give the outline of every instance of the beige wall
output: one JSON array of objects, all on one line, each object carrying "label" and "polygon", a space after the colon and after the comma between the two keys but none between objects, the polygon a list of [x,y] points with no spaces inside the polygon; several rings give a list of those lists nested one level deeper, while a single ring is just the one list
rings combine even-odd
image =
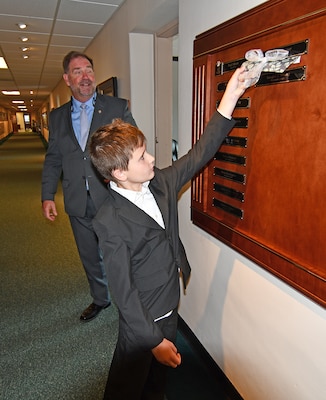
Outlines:
[{"label": "beige wall", "polygon": [[11,112],[8,110],[2,107],[0,107],[0,113],[7,115],[6,116],[6,120],[1,120],[0,123],[0,142],[3,138],[4,139],[12,132],[13,128],[11,120]]}]

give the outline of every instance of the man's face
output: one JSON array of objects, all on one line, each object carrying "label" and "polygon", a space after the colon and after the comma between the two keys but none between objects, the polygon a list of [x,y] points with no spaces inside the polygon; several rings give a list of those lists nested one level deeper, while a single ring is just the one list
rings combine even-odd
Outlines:
[{"label": "man's face", "polygon": [[68,73],[63,75],[63,77],[66,83],[70,88],[73,95],[77,100],[81,102],[85,102],[92,97],[96,89],[95,78],[94,72],[91,64],[86,58],[82,57],[78,57],[71,60]]}]

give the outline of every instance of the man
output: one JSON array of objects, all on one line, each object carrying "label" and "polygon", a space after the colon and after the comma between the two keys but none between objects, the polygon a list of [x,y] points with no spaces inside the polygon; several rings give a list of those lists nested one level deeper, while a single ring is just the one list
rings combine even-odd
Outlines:
[{"label": "man", "polygon": [[96,317],[101,310],[108,307],[111,303],[107,280],[98,246],[98,240],[92,226],[92,220],[101,204],[107,196],[106,184],[93,167],[88,153],[87,142],[91,133],[101,126],[112,122],[114,118],[119,118],[131,124],[136,125],[128,106],[127,101],[123,99],[97,94],[93,62],[88,56],[82,53],[72,51],[65,56],[63,63],[64,72],[63,77],[72,94],[71,101],[52,111],[49,120],[49,144],[44,163],[42,178],[42,202],[43,216],[53,222],[57,216],[55,198],[58,182],[62,178],[65,209],[69,217],[79,254],[89,282],[90,291],[93,301],[81,314],[80,320],[84,322],[90,321]]}]

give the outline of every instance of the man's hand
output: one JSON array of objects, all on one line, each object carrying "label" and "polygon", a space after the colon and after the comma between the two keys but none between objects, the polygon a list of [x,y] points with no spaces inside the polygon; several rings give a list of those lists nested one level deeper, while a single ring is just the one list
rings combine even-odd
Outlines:
[{"label": "man's hand", "polygon": [[159,345],[152,349],[152,352],[157,361],[167,366],[169,366],[175,368],[179,365],[181,364],[181,356],[178,352],[177,349],[174,344],[170,341],[166,339],[163,339],[163,340]]},{"label": "man's hand", "polygon": [[42,204],[42,208],[44,217],[53,222],[58,214],[57,213],[55,202],[51,200],[44,200]]}]

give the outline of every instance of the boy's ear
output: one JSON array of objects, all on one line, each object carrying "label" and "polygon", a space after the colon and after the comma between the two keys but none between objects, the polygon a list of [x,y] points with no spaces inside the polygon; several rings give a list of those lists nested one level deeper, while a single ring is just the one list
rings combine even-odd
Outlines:
[{"label": "boy's ear", "polygon": [[126,180],[126,176],[125,171],[124,171],[120,169],[116,169],[112,171],[112,174],[114,178],[118,181],[124,181]]}]

